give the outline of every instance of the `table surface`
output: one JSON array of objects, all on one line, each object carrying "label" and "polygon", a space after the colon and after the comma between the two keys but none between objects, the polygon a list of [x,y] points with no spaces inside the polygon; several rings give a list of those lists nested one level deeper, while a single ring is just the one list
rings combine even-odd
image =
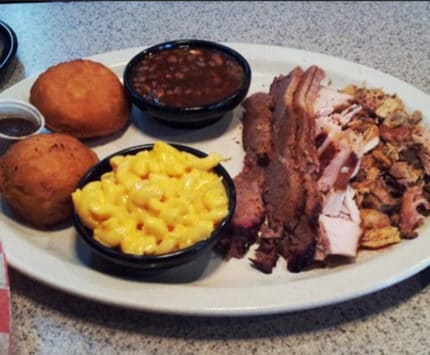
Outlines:
[{"label": "table surface", "polygon": [[[430,2],[355,2],[351,3],[259,2],[106,2],[83,2],[10,3],[0,5],[0,18],[15,30],[19,43],[17,56],[0,82],[0,92],[26,77],[32,76],[61,61],[109,51],[152,44],[175,38],[203,38],[218,41],[279,45],[327,54],[370,66],[399,78],[430,95]],[[221,353],[247,354],[252,353],[288,353],[292,354],[319,353],[344,354],[360,353],[421,354],[430,352],[430,268],[398,284],[368,296],[339,304],[295,313],[243,318],[215,318],[162,315],[107,306],[66,294],[39,283],[10,268],[12,319],[12,350],[18,354],[90,354]]]}]

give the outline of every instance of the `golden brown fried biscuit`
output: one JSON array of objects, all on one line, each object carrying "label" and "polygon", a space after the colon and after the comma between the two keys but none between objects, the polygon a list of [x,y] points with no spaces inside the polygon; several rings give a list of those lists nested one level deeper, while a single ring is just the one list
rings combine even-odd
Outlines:
[{"label": "golden brown fried biscuit", "polygon": [[37,227],[44,227],[51,226],[70,217],[72,212],[71,194],[74,190],[79,180],[90,167],[98,161],[97,155],[77,139],[69,135],[56,133],[50,134],[40,134],[27,138],[12,145],[0,159],[0,192],[2,196],[17,216]]},{"label": "golden brown fried biscuit", "polygon": [[31,89],[30,100],[42,113],[45,117],[47,127],[54,132],[66,133],[81,139],[85,138],[100,137],[110,135],[122,129],[128,121],[131,109],[131,105],[124,92],[123,86],[116,75],[107,67],[100,63],[89,60],[78,59],[58,64],[49,68],[37,78]]}]

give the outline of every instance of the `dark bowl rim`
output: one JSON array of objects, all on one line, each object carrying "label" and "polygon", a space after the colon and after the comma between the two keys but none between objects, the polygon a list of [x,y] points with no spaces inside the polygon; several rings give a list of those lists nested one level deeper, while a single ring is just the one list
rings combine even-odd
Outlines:
[{"label": "dark bowl rim", "polygon": [[[138,264],[142,263],[141,267],[145,268],[145,264],[155,264],[172,261],[176,258],[190,256],[197,253],[213,242],[217,240],[221,231],[229,222],[233,216],[236,205],[236,192],[232,177],[222,165],[218,164],[213,170],[217,175],[221,176],[228,196],[228,213],[217,226],[208,238],[198,242],[186,248],[169,253],[156,255],[144,255],[142,256],[124,253],[116,249],[108,247],[99,242],[94,238],[90,229],[84,226],[74,207],[73,206],[72,220],[74,225],[77,230],[80,237],[99,255],[112,261],[134,267]],[[89,182],[99,179],[101,175],[105,172],[105,166],[113,156],[130,154],[132,155],[144,150],[149,150],[153,148],[154,142],[145,144],[128,147],[115,152],[107,156],[92,166],[77,183],[75,190],[82,187]],[[208,154],[196,148],[180,144],[166,142],[170,145],[178,149],[195,155],[199,157],[206,157]],[[103,172],[96,172],[101,169]],[[149,266],[150,269],[155,266]]]},{"label": "dark bowl rim", "polygon": [[[218,42],[201,39],[179,39],[160,43],[151,46],[144,49],[131,58],[124,69],[123,74],[123,84],[126,91],[131,97],[133,102],[137,101],[153,110],[158,110],[167,113],[178,113],[178,114],[199,112],[222,111],[224,107],[227,109],[240,97],[245,96],[249,89],[251,82],[252,71],[249,63],[245,57],[233,48]],[[239,89],[229,96],[211,104],[189,107],[176,107],[154,102],[153,100],[149,100],[135,92],[129,78],[134,65],[143,57],[151,53],[159,52],[168,49],[176,48],[185,46],[196,47],[203,47],[212,48],[219,51],[233,59],[240,64],[244,72],[244,79]]]},{"label": "dark bowl rim", "polygon": [[0,20],[0,42],[3,42],[4,48],[0,56],[0,71],[6,68],[15,56],[17,51],[18,46],[18,42],[16,34],[12,28],[5,22]]}]

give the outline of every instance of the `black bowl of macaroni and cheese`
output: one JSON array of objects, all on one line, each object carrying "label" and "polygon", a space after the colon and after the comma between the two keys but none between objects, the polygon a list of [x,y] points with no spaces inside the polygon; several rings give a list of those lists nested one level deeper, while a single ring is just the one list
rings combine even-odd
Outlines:
[{"label": "black bowl of macaroni and cheese", "polygon": [[218,120],[241,103],[248,93],[251,81],[251,69],[249,63],[242,55],[232,48],[217,42],[194,39],[183,39],[157,44],[145,49],[136,55],[128,62],[123,75],[124,88],[128,96],[134,105],[151,116],[169,125],[192,128],[210,124]]},{"label": "black bowl of macaroni and cheese", "polygon": [[114,266],[119,266],[125,270],[150,271],[164,270],[191,262],[213,247],[234,213],[236,196],[233,180],[221,164],[223,158],[217,153],[208,154],[191,147],[158,141],[153,144],[147,144],[128,148],[114,153],[102,160],[90,169],[80,181],[72,195],[74,208],[73,222],[80,236],[94,254]]}]

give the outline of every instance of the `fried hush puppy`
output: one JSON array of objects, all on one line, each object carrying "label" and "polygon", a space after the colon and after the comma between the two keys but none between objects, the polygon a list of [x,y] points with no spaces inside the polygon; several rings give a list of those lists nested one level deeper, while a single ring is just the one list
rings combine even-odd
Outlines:
[{"label": "fried hush puppy", "polygon": [[107,67],[100,63],[89,60],[77,59],[52,66],[39,76],[31,87],[30,102],[40,110],[45,118],[47,127],[54,132],[69,134],[79,139],[108,136],[121,130],[128,122],[132,105],[125,94],[122,84],[116,75]]},{"label": "fried hush puppy", "polygon": [[10,146],[6,152],[0,157],[0,193],[15,214],[24,221],[38,228],[45,228],[66,220],[72,213],[72,205],[71,194],[80,179],[89,168],[99,160],[96,154],[77,139],[67,134],[53,133],[51,134],[40,134],[29,137]]}]

